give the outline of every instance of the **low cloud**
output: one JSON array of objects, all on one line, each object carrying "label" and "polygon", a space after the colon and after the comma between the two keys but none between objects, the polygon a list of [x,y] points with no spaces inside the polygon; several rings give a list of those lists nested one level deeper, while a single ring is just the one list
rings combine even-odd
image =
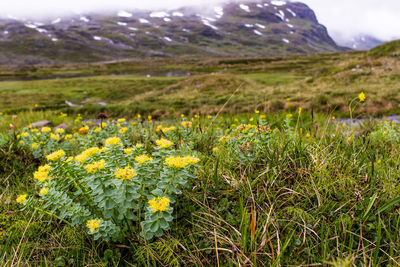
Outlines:
[{"label": "low cloud", "polygon": [[337,39],[347,39],[358,34],[367,34],[378,38],[385,41],[395,39],[400,37],[400,31],[398,26],[400,25],[400,0],[337,0],[333,1],[323,0],[304,0],[316,13],[319,21],[327,27],[330,34]]}]

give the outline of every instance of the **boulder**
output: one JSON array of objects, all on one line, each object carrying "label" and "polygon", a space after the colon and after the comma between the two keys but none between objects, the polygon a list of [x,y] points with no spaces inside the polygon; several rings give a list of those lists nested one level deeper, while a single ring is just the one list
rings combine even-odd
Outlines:
[{"label": "boulder", "polygon": [[44,121],[39,121],[31,124],[32,128],[39,128],[47,126],[51,126],[53,125],[52,122],[51,122],[47,120],[42,120]]},{"label": "boulder", "polygon": [[64,123],[62,123],[58,125],[54,128],[57,129],[64,129],[64,130],[68,128],[68,125]]}]

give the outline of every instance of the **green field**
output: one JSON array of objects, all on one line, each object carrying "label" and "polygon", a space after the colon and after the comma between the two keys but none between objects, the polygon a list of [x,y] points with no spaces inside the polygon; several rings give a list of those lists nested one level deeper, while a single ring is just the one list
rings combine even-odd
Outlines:
[{"label": "green field", "polygon": [[[400,266],[400,196],[399,170],[400,126],[395,121],[374,119],[383,115],[397,114],[399,109],[400,69],[394,52],[399,48],[396,42],[368,52],[282,58],[235,59],[187,59],[52,66],[42,66],[25,70],[9,66],[1,68],[0,96],[0,266]],[[28,124],[47,119],[55,125],[66,123],[65,131],[52,128],[29,129]],[[82,106],[69,108],[65,100]]]}]

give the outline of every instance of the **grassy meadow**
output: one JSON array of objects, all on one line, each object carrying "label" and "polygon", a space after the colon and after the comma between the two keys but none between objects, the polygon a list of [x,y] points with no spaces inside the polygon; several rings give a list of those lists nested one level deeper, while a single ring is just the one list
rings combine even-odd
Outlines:
[{"label": "grassy meadow", "polygon": [[[394,121],[373,118],[398,113],[400,82],[400,70],[396,58],[388,55],[393,50],[385,46],[382,52],[361,52],[282,58],[149,60],[141,62],[120,62],[58,66],[44,66],[28,69],[5,67],[1,69],[0,96],[0,217],[0,266],[400,266],[400,201],[399,164],[400,126]],[[29,124],[42,120],[52,121],[52,127],[33,128]],[[55,129],[61,122],[66,124],[65,129]],[[81,106],[69,107],[66,100]]]}]

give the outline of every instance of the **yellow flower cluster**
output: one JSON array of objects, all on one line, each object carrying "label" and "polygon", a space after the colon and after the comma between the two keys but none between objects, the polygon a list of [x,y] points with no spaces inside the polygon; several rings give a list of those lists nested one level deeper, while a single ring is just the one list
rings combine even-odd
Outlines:
[{"label": "yellow flower cluster", "polygon": [[44,181],[48,180],[52,178],[48,175],[51,168],[49,165],[43,165],[45,166],[40,166],[38,169],[38,171],[34,172],[34,179],[35,179],[41,182],[46,182]]},{"label": "yellow flower cluster", "polygon": [[115,176],[120,179],[123,180],[129,180],[137,175],[135,169],[131,168],[128,166],[123,169],[117,169],[115,173]]},{"label": "yellow flower cluster", "polygon": [[43,127],[41,130],[41,131],[47,133],[45,132],[50,132],[51,130],[51,128],[49,127]]},{"label": "yellow flower cluster", "polygon": [[175,126],[167,127],[161,126],[161,125],[156,128],[157,133],[158,131],[162,131],[163,133],[167,133],[167,132],[175,130],[176,128]]},{"label": "yellow flower cluster", "polygon": [[45,187],[41,189],[40,192],[41,195],[46,195],[48,192],[48,188]]},{"label": "yellow flower cluster", "polygon": [[26,137],[30,136],[29,135],[29,133],[25,132],[24,131],[21,135],[21,136]]},{"label": "yellow flower cluster", "polygon": [[97,147],[93,147],[84,151],[80,154],[75,157],[75,160],[81,163],[82,163],[89,157],[99,152],[101,150]]},{"label": "yellow flower cluster", "polygon": [[88,173],[95,173],[100,170],[104,168],[106,166],[106,162],[104,160],[100,160],[100,161],[95,162],[91,164],[86,165],[85,168]]},{"label": "yellow flower cluster", "polygon": [[115,145],[121,142],[121,139],[117,137],[111,137],[107,139],[106,139],[105,143],[107,144],[105,145]]},{"label": "yellow flower cluster", "polygon": [[187,156],[185,157],[168,157],[165,159],[165,163],[170,167],[180,168],[184,168],[189,164],[195,164],[199,162],[201,160],[197,158],[191,156]]},{"label": "yellow flower cluster", "polygon": [[126,148],[125,150],[124,148],[124,153],[128,155],[132,154],[132,150],[133,151],[136,149],[134,148]]},{"label": "yellow flower cluster", "polygon": [[120,127],[119,133],[124,134],[126,132],[128,128],[126,127],[122,127],[121,129]]},{"label": "yellow flower cluster", "polygon": [[251,129],[256,128],[256,125],[248,124],[242,124],[238,126],[237,125],[237,130],[241,132],[245,133]]},{"label": "yellow flower cluster", "polygon": [[46,156],[46,159],[50,161],[54,161],[58,160],[64,156],[65,154],[65,152],[61,149],[59,150],[54,152]]},{"label": "yellow flower cluster", "polygon": [[170,141],[166,139],[162,138],[160,140],[156,140],[156,144],[162,148],[167,148],[173,145],[173,142]]},{"label": "yellow flower cluster", "polygon": [[33,149],[38,149],[39,145],[35,142],[34,143],[33,142],[31,146],[32,148]]},{"label": "yellow flower cluster", "polygon": [[17,203],[25,203],[27,198],[27,194],[22,194],[24,195],[19,195],[16,200]]},{"label": "yellow flower cluster", "polygon": [[88,133],[89,131],[89,127],[87,126],[83,126],[85,127],[80,128],[78,131],[79,134],[84,135]]},{"label": "yellow flower cluster", "polygon": [[220,138],[219,139],[218,141],[222,143],[227,142],[230,138],[230,136],[224,136]]},{"label": "yellow flower cluster", "polygon": [[50,133],[50,138],[56,140],[57,142],[60,138],[61,137],[57,134]]},{"label": "yellow flower cluster", "polygon": [[153,161],[153,158],[143,154],[144,155],[140,155],[136,157],[135,156],[135,161],[141,164],[142,164],[148,161]]},{"label": "yellow flower cluster", "polygon": [[64,133],[66,131],[62,128],[58,128],[57,130],[56,128],[56,132],[60,134]]},{"label": "yellow flower cluster", "polygon": [[170,199],[166,197],[154,197],[154,198],[148,201],[149,205],[153,212],[154,213],[158,211],[162,212],[167,210],[168,208],[169,202],[170,204]]},{"label": "yellow flower cluster", "polygon": [[125,118],[121,118],[117,120],[119,123],[122,123],[126,121],[126,119]]},{"label": "yellow flower cluster", "polygon": [[97,228],[99,228],[101,221],[100,219],[90,219],[92,220],[88,220],[86,226],[89,228],[90,232],[94,232]]},{"label": "yellow flower cluster", "polygon": [[192,126],[192,122],[190,121],[182,121],[181,124],[183,127],[188,128]]}]

